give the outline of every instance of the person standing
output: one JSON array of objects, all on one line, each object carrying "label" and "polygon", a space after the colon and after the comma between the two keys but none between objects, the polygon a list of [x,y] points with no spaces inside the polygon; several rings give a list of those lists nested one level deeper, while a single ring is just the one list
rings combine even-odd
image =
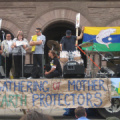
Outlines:
[{"label": "person standing", "polygon": [[1,45],[2,57],[2,64],[7,78],[9,78],[10,69],[12,68],[12,51],[11,44],[12,46],[11,34],[7,33],[9,34],[6,34],[6,40],[3,40]]},{"label": "person standing", "polygon": [[25,39],[24,38],[23,34],[22,33],[18,33],[17,38],[14,39],[11,47],[12,47],[13,50],[12,51],[14,60],[15,72],[14,78],[18,78],[23,77],[22,75],[22,71],[24,74],[22,67],[24,67],[25,59],[26,50],[25,50],[28,45],[28,41]]},{"label": "person standing", "polygon": [[78,40],[82,39],[83,35],[83,31],[84,29],[82,26],[82,30],[80,35],[78,36],[76,36],[72,35],[72,34],[71,30],[67,30],[66,32],[66,36],[63,36],[60,42],[60,50],[63,51],[69,51],[67,52],[71,51],[69,52],[74,51],[76,51],[76,45],[75,47],[76,41],[77,40]]},{"label": "person standing", "polygon": [[[83,31],[84,29],[82,26],[82,30],[80,35],[78,36],[76,36],[72,35],[72,31],[70,30],[66,30],[66,36],[63,36],[60,42],[60,51],[64,52],[64,50],[66,54],[67,53],[67,56],[65,53],[64,57],[68,58],[69,53],[68,52],[72,52],[76,51],[76,40],[78,40],[82,39],[83,35]],[[63,66],[65,65],[66,61],[60,61],[62,68],[63,71]],[[79,52],[80,56],[81,56],[81,55]]]},{"label": "person standing", "polygon": [[45,72],[45,77],[48,78],[60,77],[62,75],[62,71],[60,63],[57,57],[57,55],[54,50],[50,50],[48,54],[48,55],[51,59],[50,66],[50,70],[46,71]]},{"label": "person standing", "polygon": [[87,118],[87,114],[85,108],[81,106],[80,106],[76,108],[75,111],[75,116],[77,119],[78,120],[90,120],[88,119]]},{"label": "person standing", "polygon": [[[76,36],[72,35],[72,31],[70,30],[66,30],[66,36],[63,36],[60,42],[60,50],[63,51],[71,52],[76,51],[76,41],[79,40],[81,40],[79,42],[83,41],[82,40],[84,28],[83,26],[81,32],[79,36]],[[85,55],[80,51],[81,53],[80,57],[82,54],[82,58],[84,59],[84,65],[86,69],[87,67],[87,59]],[[61,66],[65,65],[61,63]]]},{"label": "person standing", "polygon": [[[32,46],[33,58],[33,67],[31,75],[28,79],[37,78],[39,78],[41,76],[42,78],[43,74],[42,61],[42,56],[44,53],[44,46],[46,41],[46,37],[42,34],[41,28],[36,28],[36,35],[33,35],[31,41],[30,42],[30,46]],[[38,67],[39,65],[39,69]]]}]

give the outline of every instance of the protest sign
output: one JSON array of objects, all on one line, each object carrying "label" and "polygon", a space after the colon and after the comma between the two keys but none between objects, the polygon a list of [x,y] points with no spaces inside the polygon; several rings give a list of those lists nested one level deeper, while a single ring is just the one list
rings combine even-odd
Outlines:
[{"label": "protest sign", "polygon": [[28,109],[39,108],[43,109],[48,108],[75,108],[78,106],[83,106],[86,108],[99,108],[108,107],[112,104],[110,103],[111,95],[111,83],[110,79],[106,78],[95,78],[89,79],[91,78],[86,78],[84,79],[48,79],[20,80],[1,80],[0,83],[0,108],[8,108],[12,109],[16,108],[21,109]]}]

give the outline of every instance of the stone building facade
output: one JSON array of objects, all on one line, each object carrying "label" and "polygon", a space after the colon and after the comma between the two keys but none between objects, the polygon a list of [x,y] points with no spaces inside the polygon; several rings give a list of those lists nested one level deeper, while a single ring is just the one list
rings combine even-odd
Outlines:
[{"label": "stone building facade", "polygon": [[[89,1],[85,0],[13,0],[11,1],[7,0],[3,0],[5,1],[0,0],[0,18],[2,18],[2,29],[6,30],[12,33],[15,38],[18,30],[22,30],[23,31],[25,36],[28,40],[29,41],[31,37],[31,36],[35,34],[35,28],[37,27],[41,27],[43,32],[46,36],[47,37],[47,41],[51,39],[55,40],[59,42],[61,38],[64,34],[66,29],[72,29],[72,30],[75,35],[75,21],[76,13],[80,13],[81,15],[81,26],[119,26],[120,22],[120,2],[115,0],[110,1],[108,0],[98,0],[100,1],[93,0]],[[28,54],[26,57],[26,64],[30,63],[30,57]]]}]

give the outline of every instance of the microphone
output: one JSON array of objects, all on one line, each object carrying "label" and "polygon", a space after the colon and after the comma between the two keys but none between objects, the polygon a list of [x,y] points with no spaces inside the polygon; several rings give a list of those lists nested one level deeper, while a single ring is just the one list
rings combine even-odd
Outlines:
[{"label": "microphone", "polygon": [[6,34],[4,33],[6,32],[2,31],[1,30],[2,34]]}]

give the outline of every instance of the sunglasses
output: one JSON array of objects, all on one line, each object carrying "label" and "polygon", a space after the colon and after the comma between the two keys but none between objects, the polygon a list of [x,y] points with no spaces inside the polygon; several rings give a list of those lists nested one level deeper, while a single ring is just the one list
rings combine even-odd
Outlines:
[{"label": "sunglasses", "polygon": [[41,31],[36,31],[34,32],[39,33]]}]

